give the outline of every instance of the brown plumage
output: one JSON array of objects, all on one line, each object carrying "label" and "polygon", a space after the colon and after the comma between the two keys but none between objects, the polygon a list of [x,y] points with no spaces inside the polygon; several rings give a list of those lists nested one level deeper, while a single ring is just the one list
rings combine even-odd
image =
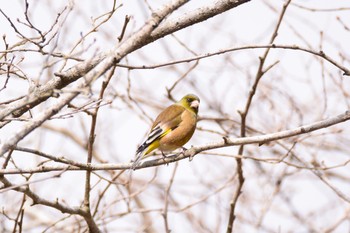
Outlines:
[{"label": "brown plumage", "polygon": [[152,126],[147,138],[141,146],[137,150],[137,155],[135,161],[132,166],[133,170],[138,165],[141,159],[148,157],[151,152],[157,148],[161,150],[162,152],[171,151],[181,147],[189,141],[195,131],[197,119],[198,107],[200,101],[198,97],[192,94],[189,94],[185,96],[178,102],[168,107],[158,115]]}]

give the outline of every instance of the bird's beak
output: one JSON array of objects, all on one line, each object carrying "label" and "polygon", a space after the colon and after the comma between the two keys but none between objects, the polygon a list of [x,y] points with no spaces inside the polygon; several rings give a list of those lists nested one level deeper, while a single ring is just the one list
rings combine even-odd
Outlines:
[{"label": "bird's beak", "polygon": [[199,101],[198,100],[194,100],[193,103],[192,101],[190,107],[194,108],[198,108],[199,104]]}]

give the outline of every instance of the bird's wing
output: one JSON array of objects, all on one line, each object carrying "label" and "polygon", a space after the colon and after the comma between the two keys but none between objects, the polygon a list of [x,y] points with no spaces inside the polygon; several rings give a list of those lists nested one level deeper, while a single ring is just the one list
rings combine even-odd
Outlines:
[{"label": "bird's wing", "polygon": [[179,105],[174,104],[165,109],[162,113],[160,113],[153,124],[150,132],[146,141],[145,140],[146,144],[150,144],[156,140],[158,140],[173,130],[178,127],[181,122],[182,121],[181,116],[185,109],[185,108]]},{"label": "bird's wing", "polygon": [[154,150],[154,149],[158,148],[159,144],[158,144],[160,139],[173,130],[178,127],[182,121],[182,117],[181,119],[182,114],[186,109],[180,105],[175,104],[170,106],[160,113],[156,119],[153,124],[150,132],[147,138],[137,150],[136,158],[131,168],[134,169],[142,158],[147,154]]},{"label": "bird's wing", "polygon": [[173,104],[160,113],[154,122],[152,126],[152,130],[156,128],[157,126],[161,126],[161,128],[165,128],[164,127],[172,129],[175,127],[175,128],[181,123],[182,119],[181,120],[181,115],[185,110],[185,108],[183,106],[175,104]]},{"label": "bird's wing", "polygon": [[181,117],[182,114],[185,110],[185,108],[180,105],[178,105],[174,104],[165,109],[164,111],[160,113],[154,122],[146,140],[140,146],[137,151],[137,154],[142,153],[143,153],[147,154],[147,150],[149,152],[153,150],[159,146],[157,146],[153,148],[149,151],[147,149],[150,145],[158,140],[158,141],[167,134],[173,130],[178,127],[182,120]]}]

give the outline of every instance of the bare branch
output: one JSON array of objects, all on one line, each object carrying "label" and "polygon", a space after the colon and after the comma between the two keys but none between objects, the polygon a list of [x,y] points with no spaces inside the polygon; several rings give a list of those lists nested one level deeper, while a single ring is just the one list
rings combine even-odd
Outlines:
[{"label": "bare branch", "polygon": [[116,66],[131,69],[152,69],[184,63],[201,60],[202,59],[227,53],[232,52],[244,50],[255,49],[265,49],[263,48],[272,49],[277,49],[294,50],[304,52],[320,57],[324,59],[336,67],[344,72],[343,75],[350,76],[350,69],[343,65],[342,65],[324,52],[325,51],[319,51],[313,50],[296,45],[287,45],[272,44],[268,45],[251,45],[231,48],[225,49],[215,52],[196,56],[189,58],[178,60],[160,64],[152,65],[144,65],[140,66],[138,65],[134,65],[116,64]]},{"label": "bare branch", "polygon": [[[202,146],[192,147],[184,152],[166,157],[149,161],[145,161],[135,168],[138,169],[157,166],[175,162],[187,158],[193,157],[201,152],[214,149],[232,146],[254,144],[262,145],[274,141],[292,137],[309,133],[335,125],[350,120],[350,111],[346,111],[345,113],[327,119],[292,129],[264,135],[240,138],[233,138],[227,137],[222,141],[210,143]],[[69,171],[94,170],[123,170],[131,168],[132,163],[127,163],[123,164],[88,164],[84,167],[80,165],[76,167],[72,165],[68,166],[46,166],[30,169],[0,169],[0,175],[12,174],[40,173],[45,172],[66,170]]]},{"label": "bare branch", "polygon": [[[0,109],[0,120],[12,113],[15,116],[20,116],[29,109],[39,104],[52,96],[54,89],[61,89],[85,75],[103,61],[107,60],[104,65],[106,70],[107,70],[118,62],[128,54],[150,43],[158,38],[165,36],[164,31],[162,31],[150,37],[151,33],[156,29],[161,21],[169,14],[187,2],[186,0],[178,0],[178,1],[169,5],[154,13],[152,17],[146,22],[145,26],[124,41],[111,51],[106,52],[96,55],[92,59],[84,61],[64,72],[60,73],[56,73],[56,77],[52,79],[46,84],[41,86],[36,90],[28,95],[26,99],[15,102],[3,109]],[[229,4],[224,4],[228,1],[221,1],[220,8],[217,9],[214,14],[210,11],[195,18],[196,20],[190,24],[199,22],[227,10],[244,3],[248,0],[237,0],[230,4]],[[172,22],[174,28],[181,22],[177,21]],[[184,20],[184,26],[188,25],[188,20]],[[187,18],[194,18],[191,14]],[[173,30],[168,32],[168,34],[174,32]],[[229,5],[231,8],[226,8]],[[180,30],[181,28],[176,29]]]}]

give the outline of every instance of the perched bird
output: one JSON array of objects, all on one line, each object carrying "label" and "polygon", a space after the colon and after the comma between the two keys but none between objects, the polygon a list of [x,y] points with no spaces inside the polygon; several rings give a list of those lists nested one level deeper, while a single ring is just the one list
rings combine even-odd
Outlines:
[{"label": "perched bird", "polygon": [[162,152],[171,151],[181,147],[189,141],[195,131],[197,120],[197,116],[200,99],[195,95],[189,94],[184,96],[181,100],[163,110],[158,116],[154,122],[148,135],[146,140],[142,144],[136,151],[136,158],[131,168],[134,170],[141,160],[149,156],[152,151],[158,148]]}]

